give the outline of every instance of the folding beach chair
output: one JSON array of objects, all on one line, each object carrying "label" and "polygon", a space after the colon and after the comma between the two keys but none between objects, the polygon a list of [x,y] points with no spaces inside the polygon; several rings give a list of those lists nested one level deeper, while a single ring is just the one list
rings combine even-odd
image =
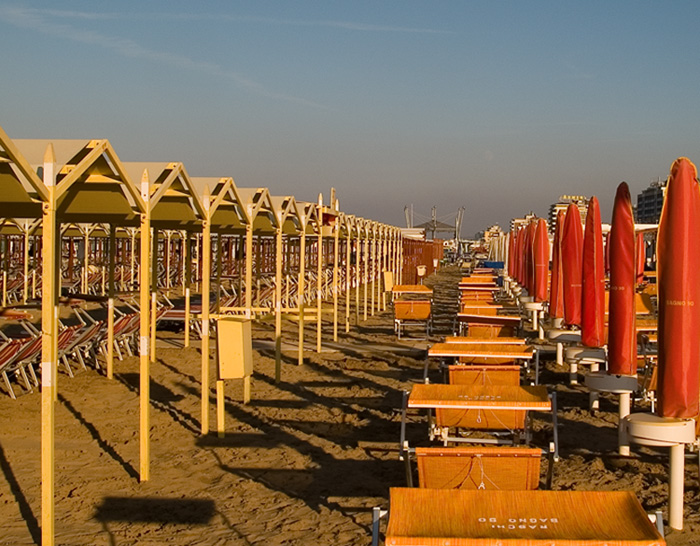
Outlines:
[{"label": "folding beach chair", "polygon": [[[8,392],[12,399],[17,399],[10,381],[9,374],[11,373],[10,366],[14,361],[17,354],[22,346],[24,345],[25,341],[20,339],[11,339],[0,345],[0,372]],[[25,375],[25,381],[27,385],[28,381]]]},{"label": "folding beach chair", "polygon": [[420,324],[425,326],[426,338],[430,337],[432,326],[432,302],[429,300],[397,300],[393,302],[394,312],[394,321],[395,329],[398,339],[401,339],[402,329],[408,324]]}]

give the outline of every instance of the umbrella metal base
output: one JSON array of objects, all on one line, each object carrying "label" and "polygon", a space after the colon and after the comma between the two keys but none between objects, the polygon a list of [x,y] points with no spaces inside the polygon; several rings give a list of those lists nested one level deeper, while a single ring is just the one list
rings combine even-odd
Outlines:
[{"label": "umbrella metal base", "polygon": [[683,500],[684,478],[684,444],[695,443],[695,429],[696,425],[694,419],[667,418],[650,413],[635,413],[627,416],[624,420],[624,425],[628,439],[633,443],[654,447],[670,447],[669,506],[669,524],[672,529],[679,530],[683,529]]}]

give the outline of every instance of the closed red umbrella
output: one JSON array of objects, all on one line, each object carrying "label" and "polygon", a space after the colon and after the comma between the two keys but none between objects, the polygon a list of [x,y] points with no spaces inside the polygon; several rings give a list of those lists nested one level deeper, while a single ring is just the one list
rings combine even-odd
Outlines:
[{"label": "closed red umbrella", "polygon": [[609,276],[610,270],[610,232],[604,237],[605,246],[605,274]]},{"label": "closed red umbrella", "polygon": [[614,203],[611,228],[608,239],[608,246],[610,258],[609,334],[608,339],[608,370],[610,374],[621,375],[635,375],[637,371],[637,356],[635,300],[635,241],[633,209],[628,185],[624,182],[618,186]]},{"label": "closed red umbrella", "polygon": [[514,269],[514,276],[517,282],[522,286],[522,260],[523,236],[522,229],[518,228],[516,232],[515,237]]},{"label": "closed red umbrella", "polygon": [[643,282],[646,258],[646,250],[644,238],[644,234],[640,232],[637,235],[636,246],[637,244],[636,257],[636,281],[638,285]]},{"label": "closed red umbrella", "polygon": [[700,382],[700,248],[697,241],[700,230],[700,192],[697,181],[697,171],[695,165],[686,158],[679,158],[672,164],[659,226],[657,247],[658,293],[658,379],[659,383],[657,412],[661,417],[694,418],[699,414]]},{"label": "closed red umbrella", "polygon": [[524,254],[524,283],[529,295],[533,295],[534,289],[534,271],[533,248],[535,229],[536,226],[534,222],[529,222],[525,231]]},{"label": "closed red umbrella", "polygon": [[567,325],[581,325],[582,272],[583,234],[580,213],[577,206],[571,202],[567,209],[561,243],[562,257],[564,308],[564,320]]},{"label": "closed red umbrella", "polygon": [[537,221],[535,231],[533,249],[534,283],[533,281],[534,292],[533,290],[534,301],[538,302],[542,302],[547,300],[549,266],[549,240],[547,232],[547,224],[545,220],[541,218]]},{"label": "closed red umbrella", "polygon": [[508,237],[508,257],[507,261],[508,275],[513,278],[514,272],[515,248],[515,231],[511,230]]},{"label": "closed red umbrella", "polygon": [[582,289],[581,342],[585,345],[591,347],[602,347],[605,343],[605,283],[604,260],[602,229],[599,204],[597,199],[594,195],[589,202],[587,213],[584,240],[583,244]]},{"label": "closed red umbrella", "polygon": [[564,318],[563,290],[562,273],[562,261],[561,242],[565,215],[561,209],[557,215],[552,252],[551,284],[550,288],[549,315],[554,318]]}]

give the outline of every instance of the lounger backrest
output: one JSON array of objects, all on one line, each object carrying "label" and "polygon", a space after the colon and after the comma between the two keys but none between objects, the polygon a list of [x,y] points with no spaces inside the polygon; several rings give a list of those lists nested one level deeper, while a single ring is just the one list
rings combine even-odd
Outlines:
[{"label": "lounger backrest", "polygon": [[493,365],[477,366],[452,365],[448,368],[450,384],[471,385],[520,385],[520,366],[514,365]]},{"label": "lounger backrest", "polygon": [[515,362],[513,358],[503,357],[505,358],[467,357],[459,357],[459,361],[461,364],[472,365],[484,365],[488,364],[499,365],[514,365]]},{"label": "lounger backrest", "polygon": [[419,448],[415,449],[419,479],[419,487],[437,489],[532,490],[539,488],[540,478],[541,454],[540,449],[517,447],[442,447],[438,448]]},{"label": "lounger backrest", "polygon": [[654,314],[655,310],[650,295],[646,293],[635,293],[635,306],[636,314],[641,315]]},{"label": "lounger backrest", "polygon": [[505,409],[455,409],[435,408],[435,424],[440,427],[454,427],[478,430],[510,431],[519,430],[524,430],[526,421],[527,410]]}]

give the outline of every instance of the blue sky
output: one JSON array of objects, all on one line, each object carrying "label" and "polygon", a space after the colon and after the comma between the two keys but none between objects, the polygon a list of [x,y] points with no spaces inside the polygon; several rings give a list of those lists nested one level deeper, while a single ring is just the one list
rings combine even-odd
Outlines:
[{"label": "blue sky", "polygon": [[233,176],[239,186],[268,186],[272,192],[311,201],[334,185],[344,211],[403,226],[403,206],[413,203],[417,214],[427,215],[434,204],[440,217],[466,207],[463,236],[531,210],[543,216],[560,194],[597,195],[607,219],[618,182],[627,181],[634,196],[658,176],[665,177],[672,161],[682,154],[700,162],[700,3],[687,1],[657,2],[364,1],[229,1],[49,2],[0,0],[1,127],[14,138],[108,138],[124,161],[182,161],[193,176]]}]

